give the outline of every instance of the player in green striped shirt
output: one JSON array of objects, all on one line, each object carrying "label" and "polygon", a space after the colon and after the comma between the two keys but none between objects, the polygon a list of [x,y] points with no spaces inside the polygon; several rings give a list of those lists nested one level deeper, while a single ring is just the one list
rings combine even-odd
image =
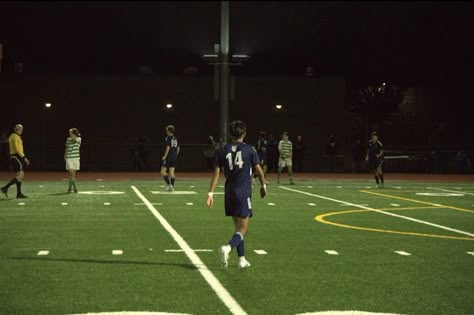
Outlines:
[{"label": "player in green striped shirt", "polygon": [[280,184],[280,176],[283,168],[287,167],[291,186],[292,185],[295,185],[292,178],[293,174],[292,167],[292,163],[293,147],[291,141],[288,140],[288,133],[283,131],[282,135],[282,139],[278,145],[279,155],[280,153],[279,159],[277,175],[277,183]]},{"label": "player in green striped shirt", "polygon": [[68,193],[71,193],[72,188],[76,194],[78,191],[76,185],[76,181],[75,176],[76,172],[80,169],[80,153],[81,137],[78,128],[73,128],[69,130],[69,136],[66,141],[64,158],[66,163],[66,169],[69,173],[69,184]]}]

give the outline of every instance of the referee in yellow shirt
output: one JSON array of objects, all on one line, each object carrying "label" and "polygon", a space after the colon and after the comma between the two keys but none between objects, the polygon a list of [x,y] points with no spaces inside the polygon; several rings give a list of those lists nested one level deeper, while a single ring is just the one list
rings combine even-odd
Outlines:
[{"label": "referee in yellow shirt", "polygon": [[30,164],[29,160],[27,158],[24,153],[23,146],[23,142],[21,138],[23,131],[23,127],[21,124],[17,124],[14,129],[14,132],[10,135],[9,139],[10,159],[12,170],[16,172],[16,177],[11,180],[8,184],[0,188],[3,194],[8,197],[7,193],[10,186],[16,183],[17,189],[17,198],[28,198],[21,191],[21,186],[24,175],[24,170],[26,166]]}]

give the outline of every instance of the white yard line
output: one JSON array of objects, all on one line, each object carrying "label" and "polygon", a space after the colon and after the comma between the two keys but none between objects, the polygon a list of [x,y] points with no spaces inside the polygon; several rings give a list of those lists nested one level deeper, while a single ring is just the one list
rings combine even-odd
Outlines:
[{"label": "white yard line", "polygon": [[438,188],[428,187],[430,189],[441,191],[455,193],[466,195],[474,195],[474,193],[471,193],[459,190],[451,190]]},{"label": "white yard line", "polygon": [[232,314],[247,314],[234,298],[230,294],[203,262],[188,244],[168,222],[134,185],[131,187],[140,199],[145,203],[148,208],[163,227],[172,237],[178,245],[184,252],[191,262],[197,269],[219,298],[226,306]]},{"label": "white yard line", "polygon": [[278,186],[279,188],[311,196],[318,198],[327,200],[339,203],[342,203],[356,207],[380,213],[391,216],[396,217],[415,222],[435,227],[445,230],[469,236],[474,238],[474,234],[460,230],[455,229],[448,227],[420,220],[405,216],[380,210],[375,209],[360,205],[335,199],[322,196],[286,187],[282,186]]}]

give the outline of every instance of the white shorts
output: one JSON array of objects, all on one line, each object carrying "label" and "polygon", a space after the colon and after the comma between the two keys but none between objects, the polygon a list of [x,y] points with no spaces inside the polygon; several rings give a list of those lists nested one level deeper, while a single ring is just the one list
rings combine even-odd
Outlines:
[{"label": "white shorts", "polygon": [[290,158],[281,158],[280,157],[278,166],[282,168],[287,167],[292,167],[292,159]]},{"label": "white shorts", "polygon": [[80,159],[78,158],[75,158],[71,159],[66,159],[66,170],[80,170]]}]

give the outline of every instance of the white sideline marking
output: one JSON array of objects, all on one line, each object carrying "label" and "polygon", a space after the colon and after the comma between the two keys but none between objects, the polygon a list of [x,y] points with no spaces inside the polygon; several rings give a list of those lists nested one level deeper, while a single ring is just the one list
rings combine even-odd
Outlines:
[{"label": "white sideline marking", "polygon": [[[214,250],[210,249],[196,249],[192,251],[196,252],[211,252]],[[165,252],[184,252],[184,250],[182,249],[168,249],[170,250],[165,250]]]},{"label": "white sideline marking", "polygon": [[104,202],[104,205],[109,206],[107,205],[111,205],[111,203],[109,202]]},{"label": "white sideline marking", "polygon": [[68,203],[64,202],[62,203],[61,204],[61,205],[66,206],[68,205]]},{"label": "white sideline marking", "polygon": [[40,251],[36,254],[39,256],[45,256],[49,254],[51,252],[44,250]]},{"label": "white sideline marking", "polygon": [[312,203],[308,203],[309,206],[316,206],[316,204]]},{"label": "white sideline marking", "polygon": [[339,255],[339,253],[337,251],[333,250],[325,250],[326,253],[330,255]]},{"label": "white sideline marking", "polygon": [[395,253],[396,253],[403,256],[410,256],[411,254],[407,252],[403,251],[395,251]]},{"label": "white sideline marking", "polygon": [[402,189],[402,187],[398,187],[400,186],[396,187],[393,188],[397,189]]},{"label": "white sideline marking", "polygon": [[165,186],[164,185],[160,185],[160,188],[165,188]]},{"label": "white sideline marking", "polygon": [[194,204],[192,202],[189,202],[185,204],[188,205],[192,206]]},{"label": "white sideline marking", "polygon": [[227,307],[232,314],[247,314],[238,303],[230,294],[198,256],[181,236],[143,195],[135,186],[131,186],[131,187],[140,199],[146,204],[148,208],[157,219],[163,227],[172,237],[182,250],[183,249],[186,255],[202,276],[219,298]]},{"label": "white sideline marking", "polygon": [[[145,205],[145,203],[134,203],[134,205]],[[163,203],[152,203],[152,205],[163,205]]]},{"label": "white sideline marking", "polygon": [[183,313],[179,313],[161,312],[157,312],[137,311],[121,311],[119,312],[101,312],[93,313],[73,314],[67,314],[70,315],[191,315],[193,314]]},{"label": "white sideline marking", "polygon": [[266,203],[270,206],[275,206],[275,203]]},{"label": "white sideline marking", "polygon": [[311,196],[323,199],[340,203],[344,203],[355,207],[364,209],[380,213],[391,216],[400,218],[419,223],[435,227],[457,233],[470,236],[470,237],[474,237],[474,234],[460,230],[451,228],[444,226],[428,222],[397,214],[381,210],[370,208],[365,206],[334,199],[310,193],[289,188],[282,186],[278,186],[279,188],[284,189]]},{"label": "white sideline marking", "polygon": [[255,253],[259,255],[265,255],[268,253],[264,250],[254,250]]},{"label": "white sideline marking", "polygon": [[392,206],[397,207],[401,206],[398,204],[389,204]]},{"label": "white sideline marking", "polygon": [[359,311],[355,310],[343,311],[339,311],[335,310],[337,311],[322,311],[314,312],[300,313],[295,315],[402,315],[404,314],[393,313],[371,312]]},{"label": "white sideline marking", "polygon": [[454,193],[441,192],[439,193],[416,193],[416,195],[429,196],[437,196],[444,197],[461,196],[465,196],[463,195],[465,194],[456,192]]},{"label": "white sideline marking", "polygon": [[474,256],[474,252],[467,252],[467,254]]},{"label": "white sideline marking", "polygon": [[84,194],[97,195],[101,195],[112,194],[110,195],[119,194],[123,194],[126,192],[114,191],[80,191],[79,194]]},{"label": "white sideline marking", "polygon": [[194,187],[196,186],[193,185],[189,186],[189,188],[196,188]]},{"label": "white sideline marking", "polygon": [[217,187],[221,188],[225,188],[224,187],[223,185],[221,185]]},{"label": "white sideline marking", "polygon": [[102,188],[106,187],[103,185],[98,186],[101,188]]},{"label": "white sideline marking", "polygon": [[194,191],[161,191],[150,191],[150,193],[155,194],[159,194],[176,195],[181,194],[183,195],[198,194]]},{"label": "white sideline marking", "polygon": [[[430,189],[442,191],[448,192],[461,193],[458,191],[456,191],[445,189],[436,188],[428,187]],[[462,194],[474,195],[474,193],[464,192],[463,190]],[[456,189],[458,189],[457,187]]]},{"label": "white sideline marking", "polygon": [[21,202],[19,203],[17,204],[21,206],[25,205],[25,202]]},{"label": "white sideline marking", "polygon": [[114,255],[122,255],[123,253],[123,251],[121,250],[113,250],[112,253]]},{"label": "white sideline marking", "polygon": [[364,188],[368,189],[371,189],[373,187],[368,186]]},{"label": "white sideline marking", "polygon": [[307,186],[307,188],[311,188],[310,189],[314,187],[312,186]]},{"label": "white sideline marking", "polygon": [[39,185],[40,188],[43,188],[45,186],[43,185]]},{"label": "white sideline marking", "polygon": [[338,186],[335,188],[341,189],[342,187],[343,186]]}]

